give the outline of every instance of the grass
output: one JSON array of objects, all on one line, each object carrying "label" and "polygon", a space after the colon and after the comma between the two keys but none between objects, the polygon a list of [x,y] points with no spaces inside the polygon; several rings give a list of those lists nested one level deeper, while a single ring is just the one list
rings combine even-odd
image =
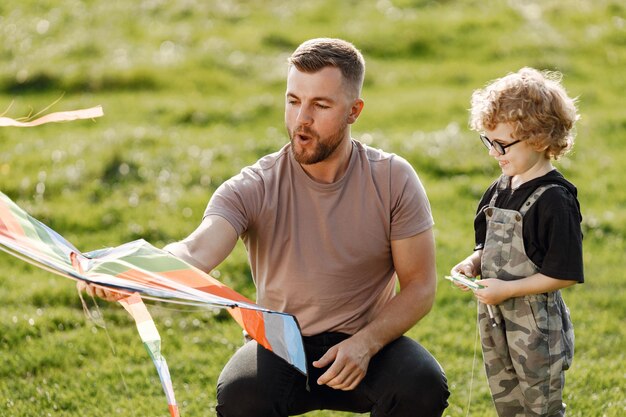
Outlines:
[{"label": "grass", "polygon": [[[213,190],[239,169],[286,143],[282,117],[286,57],[304,39],[320,36],[346,37],[362,49],[368,63],[364,96],[367,106],[353,130],[355,138],[405,157],[412,163],[427,188],[435,216],[439,275],[443,275],[473,247],[472,218],[478,198],[499,172],[474,135],[466,128],[470,93],[495,78],[525,66],[562,71],[568,92],[579,97],[580,119],[575,151],[556,165],[578,187],[584,218],[586,283],[564,291],[576,329],[576,356],[567,376],[565,396],[570,416],[622,416],[626,408],[624,357],[625,284],[621,278],[626,229],[624,173],[626,123],[622,93],[626,88],[626,8],[619,0],[518,2],[498,0],[490,2],[441,0],[321,1],[102,1],[4,0],[0,7],[0,111],[14,118],[41,110],[65,93],[52,111],[103,105],[105,118],[27,129],[0,129],[0,189],[35,216],[57,230],[84,251],[116,245],[141,237],[158,246],[186,236],[197,224]],[[72,282],[35,269],[5,255],[0,255],[0,416],[167,416],[167,409],[157,376],[129,317],[117,306],[99,302],[106,329],[86,320]],[[159,328],[183,416],[214,415],[216,378],[242,338],[235,322],[213,311],[171,309],[163,304],[149,307]],[[463,416],[474,416],[494,416],[478,350],[475,354],[475,304],[471,297],[454,290],[442,279],[433,311],[409,332],[435,355],[447,372],[452,394],[446,416]],[[231,257],[217,269],[221,280],[249,296],[255,296],[243,248],[239,244]],[[347,416],[351,414],[322,411],[307,414],[314,417]]]}]

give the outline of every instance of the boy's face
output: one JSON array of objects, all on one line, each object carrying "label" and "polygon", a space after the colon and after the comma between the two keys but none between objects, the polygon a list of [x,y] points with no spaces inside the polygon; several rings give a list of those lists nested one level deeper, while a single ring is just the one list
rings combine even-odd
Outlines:
[{"label": "boy's face", "polygon": [[513,125],[506,123],[499,123],[494,130],[485,130],[484,135],[492,142],[497,142],[505,147],[505,153],[501,154],[492,146],[488,153],[498,162],[503,174],[511,177],[515,177],[523,183],[537,177],[546,174],[545,170],[550,167],[550,161],[545,156],[543,151],[539,151],[530,145],[525,140],[508,147],[505,146],[518,141],[512,137],[513,129]]}]

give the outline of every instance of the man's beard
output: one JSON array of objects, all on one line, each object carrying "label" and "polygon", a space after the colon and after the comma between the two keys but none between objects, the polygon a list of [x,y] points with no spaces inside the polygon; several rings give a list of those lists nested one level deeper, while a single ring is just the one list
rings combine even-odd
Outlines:
[{"label": "man's beard", "polygon": [[[331,155],[332,155],[341,143],[344,137],[346,127],[337,131],[322,141],[317,133],[310,128],[304,127],[293,131],[289,131],[291,150],[295,160],[299,163],[305,165],[312,165],[326,160]],[[314,143],[314,147],[312,151],[308,152],[302,148],[299,152],[294,144],[294,137],[298,134],[302,134],[309,137]]]}]

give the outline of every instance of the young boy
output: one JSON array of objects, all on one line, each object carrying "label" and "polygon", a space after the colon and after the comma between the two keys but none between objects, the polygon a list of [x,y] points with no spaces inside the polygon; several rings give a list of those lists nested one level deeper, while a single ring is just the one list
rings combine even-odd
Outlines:
[{"label": "young boy", "polygon": [[[472,95],[470,127],[480,133],[480,139],[500,166],[503,175],[488,188],[480,201],[474,223],[476,244],[474,252],[451,269],[453,273],[474,277],[480,275],[483,288],[473,291],[479,302],[479,324],[486,371],[492,396],[499,416],[565,416],[565,406],[562,402],[564,372],[572,364],[574,336],[569,314],[559,290],[584,281],[582,251],[581,215],[576,188],[555,169],[550,161],[566,153],[573,145],[573,128],[578,116],[574,100],[569,97],[560,83],[560,74],[543,72],[530,68],[524,68],[495,81]],[[456,284],[464,290],[469,288]]]}]

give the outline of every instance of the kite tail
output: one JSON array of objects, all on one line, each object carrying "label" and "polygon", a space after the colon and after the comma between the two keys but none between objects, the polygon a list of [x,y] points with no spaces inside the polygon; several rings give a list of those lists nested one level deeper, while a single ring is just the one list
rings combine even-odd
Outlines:
[{"label": "kite tail", "polygon": [[51,113],[34,120],[28,121],[21,121],[0,115],[0,127],[31,127],[52,122],[58,122],[71,121],[79,119],[91,119],[103,116],[103,112],[102,107],[99,105],[91,108]]},{"label": "kite tail", "polygon": [[151,316],[138,293],[135,293],[118,301],[134,319],[141,338],[156,367],[164,392],[166,396],[171,417],[180,417],[179,411],[176,402],[173,388],[168,366],[166,360],[161,354],[161,341],[160,336]]}]

